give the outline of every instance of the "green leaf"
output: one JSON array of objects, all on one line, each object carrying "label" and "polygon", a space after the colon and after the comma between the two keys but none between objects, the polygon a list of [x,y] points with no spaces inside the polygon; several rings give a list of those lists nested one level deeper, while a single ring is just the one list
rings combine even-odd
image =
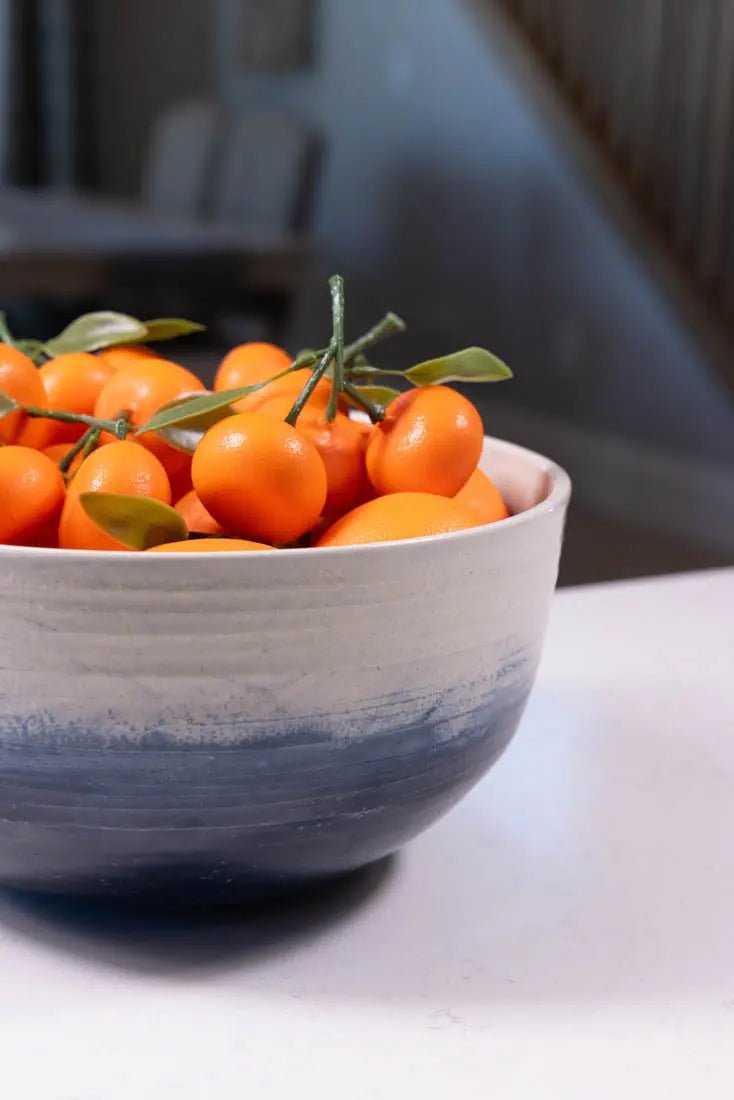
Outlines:
[{"label": "green leaf", "polygon": [[137,496],[97,492],[85,492],[80,494],[80,501],[87,515],[105,533],[132,550],[144,550],[164,543],[185,540],[187,536],[187,526],[182,516],[171,507],[155,499]]},{"label": "green leaf", "polygon": [[416,364],[405,372],[405,376],[413,385],[420,386],[434,385],[452,381],[463,382],[495,382],[512,378],[512,372],[506,364],[487,350],[479,347],[469,347],[449,355]]},{"label": "green leaf", "polygon": [[[200,414],[192,425],[188,426],[177,423],[157,429],[157,434],[163,439],[177,449],[188,454],[192,454],[206,430],[222,419],[235,414],[236,410],[228,403],[222,407],[218,407],[211,411]],[[176,411],[183,405],[191,404],[191,397],[183,397],[175,400],[162,407],[155,416],[169,410]]]},{"label": "green leaf", "polygon": [[13,399],[1,391],[0,392],[0,419],[12,412],[20,408],[19,404]]},{"label": "green leaf", "polygon": [[268,381],[227,391],[206,394],[191,398],[182,398],[163,407],[145,424],[137,430],[136,435],[145,434],[152,431],[161,432],[172,427],[197,431],[203,431],[217,422],[233,414],[231,404],[268,384]]},{"label": "green leaf", "polygon": [[[375,404],[382,406],[386,406],[393,400],[400,395],[401,391],[386,386],[370,385],[354,387],[365,399]],[[348,403],[355,408],[362,408],[358,401],[346,393],[344,395]]]},{"label": "green leaf", "polygon": [[178,318],[158,318],[142,322],[146,330],[145,337],[139,338],[140,342],[153,342],[170,340],[180,336],[188,335],[193,333],[206,331],[206,326],[186,319]]},{"label": "green leaf", "polygon": [[70,352],[90,352],[118,344],[139,342],[146,338],[147,328],[142,322],[128,315],[110,311],[100,311],[82,315],[74,320],[58,335],[44,345],[44,349],[48,355],[53,357]]}]

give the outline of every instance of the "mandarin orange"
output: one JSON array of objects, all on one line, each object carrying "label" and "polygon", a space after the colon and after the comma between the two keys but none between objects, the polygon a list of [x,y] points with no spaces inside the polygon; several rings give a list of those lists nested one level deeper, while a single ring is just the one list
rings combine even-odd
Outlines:
[{"label": "mandarin orange", "polygon": [[224,528],[238,535],[277,544],[288,543],[305,534],[316,522],[324,506],[327,492],[327,478],[324,464],[315,447],[302,434],[286,424],[254,413],[238,413],[217,423],[205,433],[193,456],[192,475],[195,489],[205,508]]},{"label": "mandarin orange", "polygon": [[93,491],[151,497],[170,505],[170,484],[163,464],[149,451],[136,442],[118,441],[103,446],[88,456],[81,464],[69,486],[59,529],[60,547],[67,549],[125,550],[124,546],[103,532],[86,514],[79,499],[81,493]]},{"label": "mandarin orange", "polygon": [[476,518],[469,509],[449,498],[434,494],[415,492],[401,492],[380,497],[359,506],[339,519],[321,535],[316,544],[319,547],[333,547],[410,539],[449,533],[477,526]]},{"label": "mandarin orange", "polygon": [[96,353],[98,357],[115,370],[139,363],[142,359],[159,358],[156,352],[146,345],[140,344],[124,344],[116,345],[101,350]]},{"label": "mandarin orange", "polygon": [[483,445],[483,426],[479,413],[467,398],[446,386],[429,386],[405,392],[393,400],[387,408],[384,420],[378,424],[370,435],[366,456],[368,475],[373,486],[381,494],[410,491],[433,493],[453,497],[466,482],[478,463]]},{"label": "mandarin orange", "polygon": [[274,549],[274,547],[264,544],[247,540],[222,538],[206,538],[168,543],[149,548],[146,553],[154,553],[181,552],[186,553],[251,551],[266,550]]},{"label": "mandarin orange", "polygon": [[55,545],[59,519],[65,498],[64,480],[58,468],[49,457],[32,448],[14,445],[0,446],[0,498],[3,504],[0,514],[0,543],[27,545]]},{"label": "mandarin orange", "polygon": [[[39,371],[30,358],[16,348],[0,342],[0,392],[22,404],[43,407],[47,405],[45,392]],[[0,443],[12,443],[42,448],[48,440],[49,433],[48,420],[29,418],[20,410],[9,413],[0,419]]]},{"label": "mandarin orange", "polygon": [[493,481],[482,470],[476,469],[466,483],[453,499],[470,509],[481,524],[486,524],[507,518],[510,513],[499,491]]},{"label": "mandarin orange", "polygon": [[252,342],[239,345],[231,349],[223,359],[216,373],[214,384],[214,391],[219,392],[251,385],[265,381],[290,366],[292,358],[285,350],[273,344],[264,342]]},{"label": "mandarin orange", "polygon": [[[146,357],[115,372],[100,392],[93,415],[111,420],[121,412],[127,412],[134,427],[141,427],[164,405],[186,395],[201,393],[205,387],[193,373],[170,361],[153,357]],[[171,446],[154,432],[136,437],[137,442],[159,458],[169,474],[174,479],[184,471],[190,462],[189,456]]]},{"label": "mandarin orange", "polygon": [[[58,466],[60,462],[64,459],[71,449],[71,445],[67,443],[56,443],[44,448],[41,453],[48,457]],[[80,451],[72,461],[68,473],[75,473],[82,461],[82,454]]]},{"label": "mandarin orange", "polygon": [[[44,404],[51,408],[79,414],[92,415],[99,395],[105,384],[115,373],[112,367],[96,356],[88,353],[78,352],[61,355],[50,360],[40,367],[39,372],[46,396]],[[79,439],[86,429],[85,425],[49,420],[41,422],[47,425],[48,437],[47,446],[56,443],[72,443]]]},{"label": "mandarin orange", "polygon": [[176,502],[175,509],[185,520],[188,531],[209,535],[224,534],[224,529],[207,511],[193,488]]}]

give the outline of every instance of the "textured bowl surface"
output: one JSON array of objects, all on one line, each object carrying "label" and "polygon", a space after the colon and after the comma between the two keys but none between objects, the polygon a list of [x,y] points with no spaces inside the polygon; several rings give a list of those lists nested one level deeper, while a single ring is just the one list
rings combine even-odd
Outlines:
[{"label": "textured bowl surface", "polygon": [[169,556],[0,548],[3,625],[0,643],[0,882],[22,888],[81,894],[137,894],[196,902],[228,900],[356,868],[393,851],[438,818],[483,775],[511,739],[532,685],[556,577],[569,484],[565,473],[545,459],[508,443],[487,442],[482,465],[496,478],[517,515],[499,524],[432,539],[328,550]]}]

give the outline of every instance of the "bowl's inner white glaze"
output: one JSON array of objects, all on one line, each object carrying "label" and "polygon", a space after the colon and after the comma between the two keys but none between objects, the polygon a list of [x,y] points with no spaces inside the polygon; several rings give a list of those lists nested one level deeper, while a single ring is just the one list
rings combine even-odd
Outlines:
[{"label": "bowl's inner white glaze", "polygon": [[557,479],[553,471],[561,472],[557,467],[540,456],[519,447],[485,437],[485,444],[480,466],[495,482],[514,516],[546,501],[556,485]]}]

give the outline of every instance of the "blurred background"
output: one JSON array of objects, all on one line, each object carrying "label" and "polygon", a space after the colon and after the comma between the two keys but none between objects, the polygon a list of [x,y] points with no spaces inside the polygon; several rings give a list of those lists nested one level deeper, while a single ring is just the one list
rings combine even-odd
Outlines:
[{"label": "blurred background", "polygon": [[181,315],[207,323],[208,333],[165,351],[210,379],[225,348],[247,339],[271,339],[295,349],[321,343],[330,323],[326,277],[335,270],[346,277],[348,330],[355,335],[389,308],[406,317],[410,331],[381,352],[399,366],[469,344],[484,344],[510,363],[517,377],[512,383],[472,390],[491,432],[542,450],[568,467],[576,486],[561,580],[576,583],[734,562],[734,0],[286,0],[0,0],[0,301],[17,336],[48,337],[83,309],[114,308],[140,316]]}]

